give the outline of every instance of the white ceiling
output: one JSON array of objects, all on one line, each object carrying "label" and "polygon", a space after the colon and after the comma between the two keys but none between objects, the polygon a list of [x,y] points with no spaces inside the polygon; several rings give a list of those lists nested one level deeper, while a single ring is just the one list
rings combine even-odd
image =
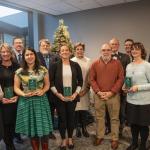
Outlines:
[{"label": "white ceiling", "polygon": [[17,5],[27,8],[33,9],[36,10],[46,13],[50,14],[55,15],[67,14],[68,13],[80,11],[90,9],[107,6],[112,5],[113,5],[130,2],[134,1],[138,1],[136,0],[4,0],[2,1],[8,3],[10,2]]}]

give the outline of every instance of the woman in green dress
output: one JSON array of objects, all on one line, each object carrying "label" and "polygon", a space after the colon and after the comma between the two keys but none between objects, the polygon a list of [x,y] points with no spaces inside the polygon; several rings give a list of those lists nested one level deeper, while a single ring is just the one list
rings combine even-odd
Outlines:
[{"label": "woman in green dress", "polygon": [[45,93],[48,91],[50,85],[48,72],[46,68],[42,66],[40,66],[35,50],[31,48],[27,48],[23,53],[22,67],[17,70],[15,75],[15,79],[14,89],[16,93],[16,94],[20,96],[19,98],[17,112],[16,129],[16,133],[20,133],[28,136],[31,138],[31,142],[33,150],[39,150],[39,143],[41,139],[42,150],[48,150],[48,136],[50,131],[51,133],[52,129],[52,123],[49,104]]}]

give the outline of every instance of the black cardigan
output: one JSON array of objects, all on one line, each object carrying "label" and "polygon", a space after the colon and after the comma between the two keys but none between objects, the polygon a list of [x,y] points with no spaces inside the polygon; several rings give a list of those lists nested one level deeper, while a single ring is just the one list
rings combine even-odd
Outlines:
[{"label": "black cardigan", "polygon": [[[50,81],[51,81],[50,85],[51,83],[51,87],[55,86],[58,92],[63,94],[63,87],[62,72],[63,72],[62,69],[62,65],[63,65],[61,60],[53,64],[51,70],[52,68],[51,72]],[[76,90],[77,86],[78,86],[82,87],[83,83],[83,81],[82,72],[80,67],[79,64],[70,60],[70,65],[72,73],[72,92],[74,93]],[[79,101],[79,96],[77,96],[76,100]]]}]

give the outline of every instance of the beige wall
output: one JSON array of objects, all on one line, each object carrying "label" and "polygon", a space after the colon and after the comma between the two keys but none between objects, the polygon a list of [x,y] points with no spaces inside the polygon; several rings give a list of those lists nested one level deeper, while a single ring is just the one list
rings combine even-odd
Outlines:
[{"label": "beige wall", "polygon": [[143,42],[147,50],[150,51],[150,42],[149,38],[150,34],[150,1],[148,0],[141,0],[141,1],[124,4],[95,9],[91,10],[73,13],[59,16],[55,17],[45,15],[44,20],[44,35],[52,40],[53,40],[52,36],[53,36],[55,30],[58,25],[58,20],[59,18],[63,18],[65,22],[65,24],[69,27],[69,31],[73,42],[75,42],[80,41],[85,43],[86,45],[86,52],[87,56],[93,58],[98,57],[99,53],[99,49],[102,43],[109,41],[112,37],[116,37],[120,40],[120,44],[121,44],[120,50],[123,51],[123,43],[126,38],[132,38],[136,41],[138,41]]}]

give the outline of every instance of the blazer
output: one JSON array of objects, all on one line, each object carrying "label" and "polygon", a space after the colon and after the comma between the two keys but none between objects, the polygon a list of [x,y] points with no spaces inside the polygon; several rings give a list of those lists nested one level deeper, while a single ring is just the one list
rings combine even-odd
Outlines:
[{"label": "blazer", "polygon": [[[52,65],[55,61],[56,63],[60,58],[59,59],[58,55],[51,53],[48,54],[50,59],[49,63],[49,67],[50,69]],[[41,65],[42,65],[47,68],[46,63],[43,56],[41,52],[37,52],[37,55],[40,61]]]},{"label": "blazer", "polygon": [[[49,78],[51,78],[51,70],[52,64],[58,61],[59,60],[60,60],[59,56],[55,54],[51,53],[49,53],[49,57],[50,61],[49,62],[49,69],[48,70],[49,74]],[[41,52],[37,52],[37,55],[40,62],[42,66],[43,66],[47,68],[45,60]],[[47,93],[48,99],[50,103],[55,103],[55,97],[51,90],[50,89]]]},{"label": "blazer", "polygon": [[[118,61],[119,59],[123,67],[125,73],[127,65],[130,63],[130,58],[127,54],[119,52],[118,53],[118,57],[117,55]],[[112,56],[113,56],[113,55],[112,54]]]},{"label": "blazer", "polygon": [[[52,73],[51,76],[50,80],[51,82],[51,87],[55,86],[58,92],[63,94],[63,85],[62,72],[63,72],[62,68],[63,70],[62,65],[63,65],[61,60],[53,64],[51,72]],[[81,86],[82,88],[83,82],[82,72],[80,67],[79,64],[70,60],[70,65],[72,73],[72,92],[74,93],[76,90],[77,86]],[[79,96],[78,97],[77,95],[76,100],[79,101]]]}]

